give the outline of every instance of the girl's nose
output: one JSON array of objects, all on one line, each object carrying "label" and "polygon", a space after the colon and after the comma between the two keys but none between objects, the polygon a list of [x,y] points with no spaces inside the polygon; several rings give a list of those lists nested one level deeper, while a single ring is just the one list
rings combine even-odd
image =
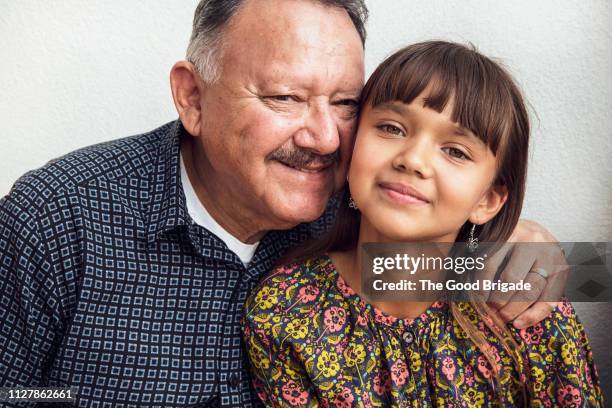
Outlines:
[{"label": "girl's nose", "polygon": [[407,139],[401,150],[395,156],[392,163],[393,168],[404,173],[412,173],[423,179],[429,178],[433,176],[432,159],[433,152],[432,151],[433,148],[429,142],[425,137],[421,137],[415,136],[414,138]]}]

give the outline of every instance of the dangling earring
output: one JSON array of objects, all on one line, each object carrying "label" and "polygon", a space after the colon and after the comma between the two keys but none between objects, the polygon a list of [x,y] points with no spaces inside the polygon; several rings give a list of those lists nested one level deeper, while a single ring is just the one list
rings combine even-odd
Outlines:
[{"label": "dangling earring", "polygon": [[470,252],[475,252],[478,247],[479,239],[476,237],[474,237],[475,230],[476,228],[476,224],[473,224],[472,228],[471,228],[467,244],[467,247]]},{"label": "dangling earring", "polygon": [[[350,189],[349,192],[349,196],[348,207],[354,210],[358,210],[358,208],[356,203],[352,197],[351,193],[350,195]],[[347,189],[348,189],[349,179],[348,173],[346,176]]]}]

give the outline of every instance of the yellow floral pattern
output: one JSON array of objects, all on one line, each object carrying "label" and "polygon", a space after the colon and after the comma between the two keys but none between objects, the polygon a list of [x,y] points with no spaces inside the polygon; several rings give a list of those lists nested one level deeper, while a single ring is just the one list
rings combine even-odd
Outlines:
[{"label": "yellow floral pattern", "polygon": [[[301,263],[276,269],[262,281],[247,301],[244,322],[244,335],[256,392],[267,405],[281,407],[470,407],[497,406],[499,400],[504,406],[561,407],[603,407],[603,400],[590,346],[583,327],[569,302],[564,301],[543,321],[525,330],[511,329],[521,348],[525,370],[521,374],[514,368],[511,358],[468,303],[458,304],[464,314],[481,329],[489,343],[489,350],[494,357],[494,368],[478,348],[471,342],[452,316],[446,302],[435,302],[421,316],[411,320],[402,320],[386,314],[362,300],[342,279],[327,256],[321,256]],[[521,380],[526,384],[526,402],[518,385]],[[494,381],[496,371],[500,382]]]}]

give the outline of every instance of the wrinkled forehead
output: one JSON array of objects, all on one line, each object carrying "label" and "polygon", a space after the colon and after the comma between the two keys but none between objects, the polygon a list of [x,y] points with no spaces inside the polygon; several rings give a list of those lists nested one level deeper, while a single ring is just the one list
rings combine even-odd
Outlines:
[{"label": "wrinkled forehead", "polygon": [[327,5],[317,1],[291,0],[259,0],[257,1],[246,1],[232,18],[225,30],[224,36],[224,43],[230,43],[234,47],[236,42],[254,47],[255,51],[271,53],[289,53],[294,54],[312,47],[320,48],[334,55],[342,53],[363,54],[363,48],[359,34],[348,14],[343,8]]},{"label": "wrinkled forehead", "polygon": [[362,88],[364,76],[364,52],[360,37],[351,19],[343,9],[309,1],[262,0],[254,2],[247,2],[232,19],[224,34],[222,45],[223,71],[231,70],[253,76],[265,76],[271,81],[285,81],[293,78],[318,83],[331,82],[335,85],[345,88]]}]

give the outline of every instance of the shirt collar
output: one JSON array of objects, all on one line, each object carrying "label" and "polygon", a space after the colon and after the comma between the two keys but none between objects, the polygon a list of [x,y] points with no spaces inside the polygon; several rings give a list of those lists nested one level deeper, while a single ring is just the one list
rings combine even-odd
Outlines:
[{"label": "shirt collar", "polygon": [[185,197],[186,208],[193,222],[203,227],[223,241],[233,253],[237,255],[245,266],[251,261],[258,245],[259,241],[253,244],[247,244],[242,242],[228,231],[213,218],[199,198],[193,187],[186,170],[182,153],[180,156],[180,172],[181,184]]},{"label": "shirt collar", "polygon": [[179,120],[166,125],[160,137],[158,153],[150,177],[151,194],[147,216],[147,241],[150,245],[163,233],[181,226],[188,226],[191,222],[187,210],[180,180],[180,140],[188,134]]},{"label": "shirt collar", "polygon": [[[219,260],[242,263],[236,255],[228,249],[226,250],[210,249],[218,245],[213,245],[211,241],[218,241],[223,244],[221,248],[228,248],[225,244],[208,231],[194,224],[188,213],[185,197],[180,178],[180,142],[183,137],[190,137],[181,122],[177,120],[166,125],[161,128],[159,148],[150,177],[150,197],[147,215],[147,242],[150,246],[163,234],[181,227],[185,228],[185,232],[190,238],[192,245],[202,253],[210,252],[210,256]],[[261,264],[271,268],[276,259],[289,247],[305,240],[311,236],[311,224],[301,224],[291,230],[283,231],[272,231],[266,234],[260,243],[250,265]],[[204,236],[195,230],[204,231]]]}]

